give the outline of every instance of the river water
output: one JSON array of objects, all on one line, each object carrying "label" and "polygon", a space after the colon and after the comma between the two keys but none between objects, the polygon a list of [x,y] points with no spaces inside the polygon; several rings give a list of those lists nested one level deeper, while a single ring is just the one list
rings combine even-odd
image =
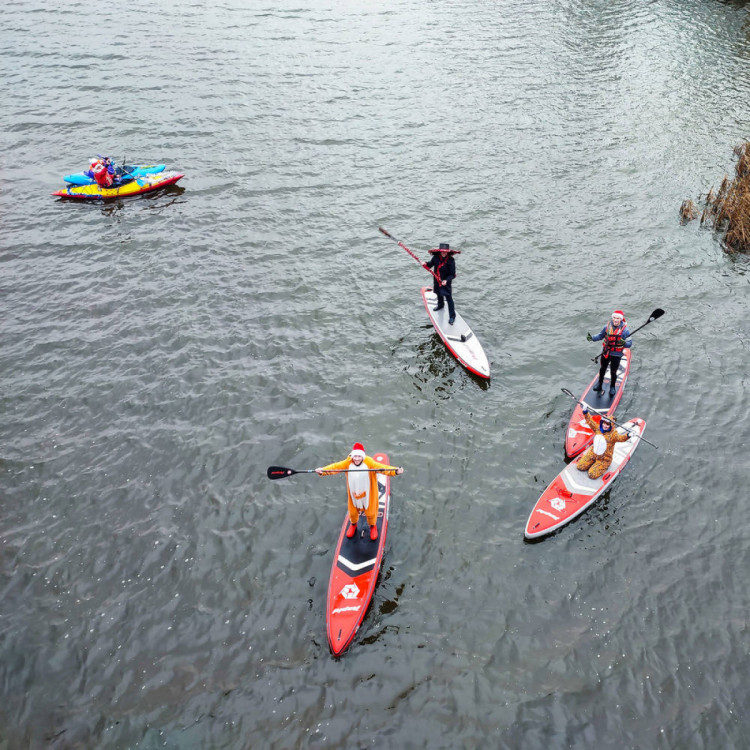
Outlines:
[{"label": "river water", "polygon": [[[750,95],[750,18],[746,2],[711,0],[531,0],[196,2],[61,3],[9,0],[0,19],[0,276],[2,415],[0,426],[0,748],[637,748],[747,748],[750,656],[746,446],[750,440],[746,261],[726,257],[711,231],[679,223],[679,204],[706,191],[732,169],[732,147],[747,135]],[[617,417],[647,419],[646,438],[617,482],[589,512],[540,544],[523,542],[524,523],[540,492],[564,466],[563,441],[573,403],[560,388],[580,393],[593,376],[597,345],[585,342],[619,306],[635,328],[658,306],[667,314],[633,337],[633,368]],[[345,510],[344,482],[304,475],[269,483],[269,463],[307,469],[344,457],[355,440],[406,468],[394,481],[387,549],[373,604],[352,646],[340,661],[329,656],[325,633],[325,594],[335,543]],[[453,360],[428,323],[418,289],[430,279],[400,248],[377,233],[382,224],[423,258],[440,241],[461,249],[454,298],[491,357],[492,381],[478,381]],[[48,196],[96,152],[140,162],[163,161],[186,176],[168,191],[106,205],[71,204]]]}]

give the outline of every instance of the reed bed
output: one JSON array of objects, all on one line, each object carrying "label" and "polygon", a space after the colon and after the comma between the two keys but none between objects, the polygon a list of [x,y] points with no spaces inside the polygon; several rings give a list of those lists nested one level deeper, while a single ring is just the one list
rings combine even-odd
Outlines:
[{"label": "reed bed", "polygon": [[692,200],[687,200],[682,203],[680,210],[681,221],[685,223],[700,217],[701,225],[708,225],[720,234],[725,251],[731,253],[750,253],[750,142],[745,141],[733,148],[736,160],[734,179],[725,176],[716,192],[712,187],[704,198],[699,200],[703,207],[702,212]]}]

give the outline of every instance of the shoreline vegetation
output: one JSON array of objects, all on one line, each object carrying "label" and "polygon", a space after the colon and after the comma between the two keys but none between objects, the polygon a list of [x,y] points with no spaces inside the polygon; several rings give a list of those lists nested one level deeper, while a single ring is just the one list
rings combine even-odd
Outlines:
[{"label": "shoreline vegetation", "polygon": [[702,212],[693,200],[688,199],[683,202],[680,208],[680,215],[683,223],[687,223],[700,217],[700,225],[710,225],[720,236],[724,251],[728,253],[750,253],[750,141],[743,141],[732,150],[737,159],[734,177],[730,180],[728,175],[724,176],[718,191],[711,188],[705,198],[699,197],[698,203],[702,205]]}]

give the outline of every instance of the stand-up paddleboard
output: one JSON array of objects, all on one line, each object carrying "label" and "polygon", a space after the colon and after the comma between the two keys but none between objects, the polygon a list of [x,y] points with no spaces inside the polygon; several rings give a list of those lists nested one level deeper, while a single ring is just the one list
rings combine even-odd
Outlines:
[{"label": "stand-up paddleboard", "polygon": [[490,379],[490,365],[486,355],[476,336],[460,314],[456,312],[454,324],[448,325],[449,316],[447,303],[441,310],[436,311],[432,310],[437,304],[437,297],[429,287],[423,287],[421,291],[427,313],[436,331],[452,355],[471,372],[483,378]]},{"label": "stand-up paddleboard", "polygon": [[[326,619],[329,646],[334,656],[340,656],[353,640],[363,620],[373,595],[381,564],[387,533],[390,492],[390,476],[378,473],[379,508],[377,521],[378,537],[374,542],[370,538],[370,528],[363,513],[359,516],[357,533],[350,539],[345,536],[350,524],[347,512],[339,537],[328,586]],[[378,453],[373,456],[375,461],[388,465],[390,460],[386,454]]]},{"label": "stand-up paddleboard", "polygon": [[[593,387],[598,383],[598,372],[580,399],[588,404],[590,411],[611,416],[615,413],[624,389],[630,369],[631,355],[629,350],[625,349],[618,368],[614,395],[609,395],[610,385],[610,370],[606,372],[601,391],[594,391]],[[581,404],[576,405],[569,422],[565,443],[565,452],[568,457],[574,457],[581,453],[593,441],[593,433],[584,418]]]},{"label": "stand-up paddleboard", "polygon": [[118,187],[105,188],[95,184],[70,186],[66,188],[52,193],[53,196],[86,200],[106,200],[137,195],[159,189],[174,184],[184,176],[182,173],[172,172],[163,172],[158,174],[144,175],[127,182]]},{"label": "stand-up paddleboard", "polygon": [[551,533],[578,516],[591,505],[614,481],[627,463],[638,444],[645,429],[646,422],[639,418],[634,418],[623,425],[631,430],[631,436],[629,440],[615,444],[612,461],[608,470],[602,477],[596,480],[589,479],[587,472],[577,469],[574,461],[570,463],[552,482],[541,495],[530,515],[526,525],[525,534],[526,539],[535,539]]},{"label": "stand-up paddleboard", "polygon": [[[156,174],[164,171],[166,167],[165,163],[156,165],[126,165],[114,167],[117,175],[128,177],[138,177],[147,174]],[[74,185],[84,185],[95,184],[96,181],[83,173],[75,173],[63,176],[64,181]]]}]

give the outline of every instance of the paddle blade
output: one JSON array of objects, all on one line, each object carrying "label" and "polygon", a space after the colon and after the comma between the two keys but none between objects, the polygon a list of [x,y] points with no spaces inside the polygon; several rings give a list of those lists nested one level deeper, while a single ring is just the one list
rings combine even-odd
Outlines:
[{"label": "paddle blade", "polygon": [[664,315],[665,311],[661,308],[657,308],[652,312],[651,317],[650,315],[651,320],[655,320],[659,318]]},{"label": "paddle blade", "polygon": [[390,233],[383,228],[381,227],[379,227],[379,231],[387,237],[393,239],[394,239]]},{"label": "paddle blade", "polygon": [[293,469],[277,466],[270,466],[267,470],[267,477],[272,480],[283,478],[290,476],[296,473]]}]

